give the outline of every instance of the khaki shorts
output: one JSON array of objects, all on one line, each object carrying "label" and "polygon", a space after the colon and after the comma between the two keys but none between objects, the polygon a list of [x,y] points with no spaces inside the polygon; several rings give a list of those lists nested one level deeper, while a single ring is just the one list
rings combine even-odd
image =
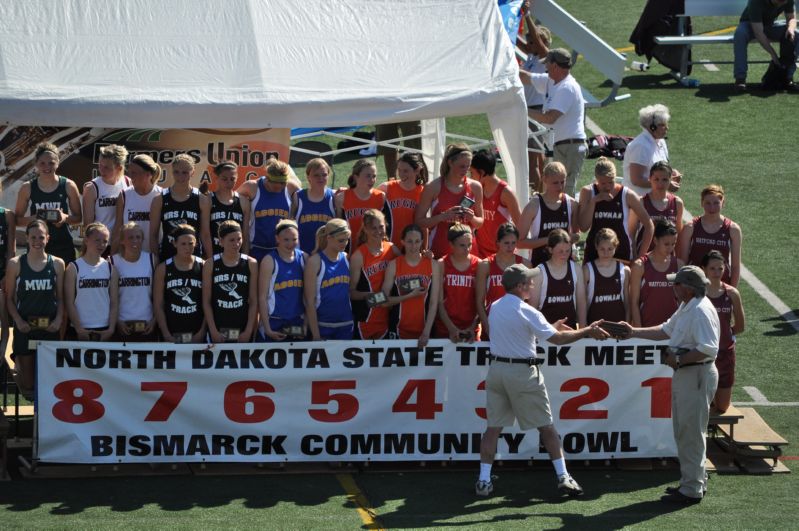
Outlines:
[{"label": "khaki shorts", "polygon": [[512,364],[495,361],[491,364],[486,381],[487,403],[487,421],[489,427],[510,427],[517,419],[520,429],[527,430],[552,425],[553,423],[549,400],[543,377],[536,366],[530,367],[523,364]]}]

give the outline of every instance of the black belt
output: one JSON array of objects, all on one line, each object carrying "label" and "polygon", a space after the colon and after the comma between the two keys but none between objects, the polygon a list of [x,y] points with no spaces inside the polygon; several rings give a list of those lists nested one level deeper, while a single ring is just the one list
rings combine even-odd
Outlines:
[{"label": "black belt", "polygon": [[676,368],[683,368],[693,366],[706,365],[714,362],[714,360],[706,360],[708,361],[699,362],[695,362],[683,364],[680,365]]},{"label": "black belt", "polygon": [[585,139],[575,138],[571,139],[566,139],[554,142],[554,146],[555,146],[571,144],[583,144],[587,141]]},{"label": "black belt", "polygon": [[491,353],[488,357],[493,361],[515,364],[524,364],[528,366],[535,366],[540,365],[544,363],[544,359],[534,358],[511,358],[493,355]]}]

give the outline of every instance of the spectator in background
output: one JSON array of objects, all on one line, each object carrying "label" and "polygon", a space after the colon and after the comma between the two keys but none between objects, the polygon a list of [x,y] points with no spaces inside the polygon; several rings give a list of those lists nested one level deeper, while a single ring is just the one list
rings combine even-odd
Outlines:
[{"label": "spectator in background", "polygon": [[313,252],[316,242],[316,232],[336,215],[333,190],[328,187],[328,180],[332,170],[324,158],[314,158],[307,162],[305,170],[308,188],[299,190],[292,198],[291,217],[297,221],[299,236],[299,245],[301,250],[309,255]]},{"label": "spectator in background", "polygon": [[689,223],[684,226],[679,236],[679,258],[690,265],[701,265],[702,258],[711,250],[719,250],[725,258],[725,271],[722,280],[736,288],[740,279],[742,234],[739,225],[721,214],[725,197],[723,187],[713,184],[703,189],[701,193],[701,204],[704,212],[702,216],[697,216]]},{"label": "spectator in background", "polygon": [[[781,41],[781,46],[786,45],[782,42],[784,37],[794,46],[793,60],[787,68],[786,75],[788,81],[790,82],[796,69],[796,58],[799,53],[799,41],[796,37],[796,20],[794,0],[748,0],[747,5],[742,14],[734,35],[734,64],[733,71],[735,82],[735,89],[739,91],[745,91],[748,66],[748,45],[751,40],[755,39],[767,53],[774,64],[780,65],[780,57],[771,45],[769,41]],[[775,20],[783,13],[786,20],[778,22]]]},{"label": "spectator in background", "polygon": [[[381,184],[378,188],[386,194],[387,206],[390,212],[391,226],[390,241],[402,249],[403,241],[403,234],[406,227],[414,223],[415,210],[429,177],[428,169],[421,153],[404,152],[397,163],[397,169],[398,179],[391,179]],[[426,249],[427,237],[427,231],[423,231],[423,245]]]},{"label": "spectator in background", "polygon": [[[117,253],[119,245],[121,228],[126,224],[132,222],[140,226],[145,234],[141,249],[150,252],[152,248],[150,244],[150,213],[153,200],[162,193],[162,188],[155,183],[160,179],[162,169],[149,155],[141,154],[135,156],[128,166],[128,172],[132,185],[124,189],[117,201],[116,208],[116,221],[112,232],[111,245],[111,253]],[[161,237],[159,230],[154,241],[158,241]],[[152,254],[155,259],[157,254]]]},{"label": "spectator in background", "polygon": [[[623,161],[623,184],[640,196],[644,195],[652,188],[649,180],[650,170],[656,162],[668,162],[669,156],[666,139],[669,128],[670,115],[667,107],[661,103],[640,108],[639,113],[639,123],[643,131],[629,143],[626,148]],[[681,177],[680,173],[672,169],[670,187],[671,191],[677,191],[680,185]]]},{"label": "spectator in background", "polygon": [[522,212],[519,227],[522,239],[518,243],[519,248],[531,249],[531,264],[536,266],[544,262],[549,258],[546,249],[548,235],[552,230],[559,228],[567,231],[570,235],[572,243],[579,242],[580,234],[578,222],[578,204],[575,199],[564,192],[566,177],[566,169],[561,162],[550,162],[544,167],[542,184],[543,192],[533,196]]},{"label": "spectator in background", "polygon": [[70,179],[56,174],[60,161],[58,149],[54,144],[42,143],[37,146],[34,157],[37,175],[31,180],[22,184],[18,193],[15,211],[17,225],[26,226],[36,219],[43,219],[48,224],[47,254],[61,258],[65,265],[75,261],[75,248],[69,226],[80,224],[82,219],[80,194],[76,184]]},{"label": "spectator in background", "polygon": [[630,268],[613,257],[619,241],[615,233],[610,229],[605,228],[597,232],[594,242],[598,255],[596,259],[583,265],[583,274],[586,284],[587,322],[590,323],[603,319],[616,322],[629,320],[629,290]]},{"label": "spectator in background", "polygon": [[483,225],[475,232],[476,255],[481,258],[487,258],[497,253],[497,231],[501,225],[511,221],[515,225],[519,224],[520,210],[518,200],[506,181],[501,180],[495,173],[496,165],[496,157],[490,152],[486,150],[480,150],[474,154],[471,163],[470,171],[472,179],[479,181],[483,189]]},{"label": "spectator in background", "polygon": [[554,131],[554,160],[563,163],[567,170],[566,193],[574,196],[584,160],[587,154],[586,135],[584,128],[584,102],[579,84],[570,74],[572,63],[571,56],[567,49],[559,48],[548,50],[545,60],[547,74],[533,74],[522,71],[522,83],[531,85],[546,97],[541,110],[529,109],[529,116],[539,123],[550,126]]},{"label": "spectator in background", "polygon": [[484,222],[482,207],[483,195],[482,185],[477,181],[468,178],[472,156],[472,150],[465,144],[452,144],[447,146],[440,169],[440,177],[425,186],[415,213],[415,222],[422,228],[430,229],[430,248],[435,258],[441,258],[450,252],[449,238],[449,228],[456,223],[472,228],[479,228]]},{"label": "spectator in background", "polygon": [[[351,173],[347,181],[349,187],[335,196],[336,216],[347,221],[354,239],[358,239],[363,222],[364,213],[370,209],[381,211],[387,216],[391,215],[386,206],[386,196],[384,192],[374,187],[376,182],[376,164],[370,159],[359,159],[354,165]],[[390,217],[387,221],[387,231],[392,226]],[[357,244],[353,243],[351,251],[355,250]]]},{"label": "spectator in background", "polygon": [[667,280],[667,275],[676,273],[683,264],[674,254],[678,234],[675,226],[671,221],[659,220],[655,223],[653,248],[648,254],[635,260],[631,265],[630,280],[630,313],[633,326],[646,328],[662,323],[675,312],[679,304],[673,293],[672,282]]},{"label": "spectator in background", "polygon": [[[106,226],[113,235],[116,222],[116,203],[123,190],[131,184],[130,180],[124,173],[128,155],[127,149],[123,146],[113,145],[100,147],[100,156],[98,162],[98,170],[99,176],[85,183],[83,191],[82,206],[84,227],[96,221]],[[105,257],[110,252],[110,248],[103,253]]]},{"label": "spectator in background", "polygon": [[[670,186],[673,170],[667,162],[660,161],[653,164],[649,172],[649,180],[651,188],[642,198],[642,203],[644,207],[654,224],[659,220],[667,220],[675,225],[679,234],[683,224],[682,219],[684,208],[682,199],[668,191]],[[643,235],[643,228],[638,224],[637,233],[637,242],[636,251],[640,256],[645,250],[640,248]],[[651,251],[654,246],[654,240],[646,251]]]},{"label": "spectator in background", "polygon": [[562,229],[555,229],[549,233],[547,247],[550,258],[538,266],[541,271],[541,282],[537,284],[533,292],[534,296],[530,300],[532,305],[536,307],[552,325],[559,329],[564,325],[571,329],[586,327],[586,302],[585,285],[581,268],[571,260],[572,245],[570,235]]},{"label": "spectator in background", "polygon": [[471,253],[473,237],[470,227],[458,222],[449,228],[447,235],[451,250],[441,261],[443,278],[439,308],[439,318],[435,324],[435,338],[449,338],[453,343],[462,342],[480,341],[479,315],[477,311],[475,278],[480,259]]},{"label": "spectator in background", "polygon": [[117,326],[117,338],[122,341],[130,341],[139,342],[156,340],[155,328],[157,323],[154,314],[152,300],[152,288],[155,266],[153,257],[150,253],[142,250],[144,235],[142,228],[134,222],[127,222],[121,229],[120,252],[112,256],[111,261],[118,273],[119,281],[119,308]]},{"label": "spectator in background", "polygon": [[238,165],[231,161],[223,161],[214,167],[216,189],[210,195],[210,208],[209,223],[202,226],[201,235],[206,258],[210,258],[214,255],[222,252],[222,247],[219,241],[218,234],[219,227],[224,221],[231,220],[236,222],[244,229],[241,252],[247,254],[249,250],[249,231],[251,211],[249,200],[235,191],[238,174]]},{"label": "spectator in background", "polygon": [[[375,137],[376,141],[389,141],[392,139],[416,135],[421,135],[421,121],[406,122],[375,125]],[[383,156],[384,163],[388,180],[397,178],[398,149],[394,147],[388,147],[377,144],[377,154]],[[421,137],[401,141],[404,147],[416,150],[421,153]]]}]

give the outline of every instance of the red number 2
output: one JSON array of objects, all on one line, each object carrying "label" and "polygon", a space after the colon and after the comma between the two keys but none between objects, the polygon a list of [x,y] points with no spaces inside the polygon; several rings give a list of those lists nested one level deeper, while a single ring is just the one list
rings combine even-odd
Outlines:
[{"label": "red number 2", "polygon": [[141,391],[161,391],[162,393],[155,403],[150,411],[144,419],[146,421],[167,421],[186,393],[188,385],[187,382],[141,382]]},{"label": "red number 2", "polygon": [[607,419],[608,413],[606,409],[586,410],[579,409],[586,405],[593,404],[601,401],[608,397],[609,393],[609,386],[604,380],[593,378],[576,378],[568,380],[562,384],[560,390],[563,392],[575,392],[580,391],[584,386],[589,388],[584,394],[573,397],[565,401],[561,407],[560,414],[560,419]]}]

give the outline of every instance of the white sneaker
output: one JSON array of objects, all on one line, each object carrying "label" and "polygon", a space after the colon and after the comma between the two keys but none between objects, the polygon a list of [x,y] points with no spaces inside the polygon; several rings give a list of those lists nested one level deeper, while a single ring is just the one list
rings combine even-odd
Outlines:
[{"label": "white sneaker", "polygon": [[567,494],[570,496],[580,496],[583,494],[583,490],[577,482],[568,474],[564,474],[558,478],[558,490],[562,493]]},{"label": "white sneaker", "polygon": [[486,481],[478,480],[475,485],[475,491],[476,495],[485,497],[490,495],[494,489],[492,481]]}]

